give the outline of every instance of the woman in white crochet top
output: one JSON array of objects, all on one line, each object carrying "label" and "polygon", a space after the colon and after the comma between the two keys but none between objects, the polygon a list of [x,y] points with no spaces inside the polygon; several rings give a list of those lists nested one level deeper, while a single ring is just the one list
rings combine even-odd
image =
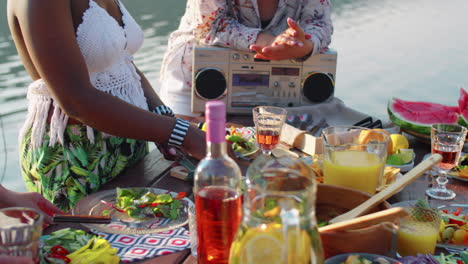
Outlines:
[{"label": "woman in white crochet top", "polygon": [[142,158],[148,152],[146,140],[163,144],[168,143],[184,148],[195,157],[201,159],[205,154],[204,132],[182,120],[175,118],[169,109],[165,107],[145,77],[134,65],[132,55],[141,47],[144,33],[119,0],[8,0],[7,6],[9,26],[17,49],[27,71],[34,81],[28,88],[28,115],[20,134],[20,148],[21,170],[28,190],[39,192],[64,210],[68,210],[81,198],[94,191]]}]

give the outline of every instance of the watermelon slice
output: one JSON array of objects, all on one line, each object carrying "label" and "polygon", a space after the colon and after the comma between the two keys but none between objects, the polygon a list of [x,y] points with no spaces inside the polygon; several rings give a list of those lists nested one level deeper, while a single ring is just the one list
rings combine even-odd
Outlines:
[{"label": "watermelon slice", "polygon": [[468,127],[468,94],[462,87],[460,90],[460,96],[458,101],[459,109],[460,117],[459,115],[458,123],[463,126]]},{"label": "watermelon slice", "polygon": [[440,104],[427,102],[419,102],[402,100],[397,98],[393,98],[389,101],[387,110],[391,121],[402,128],[419,133],[430,135],[430,126],[435,123],[456,124],[459,120],[459,107],[448,106]]}]

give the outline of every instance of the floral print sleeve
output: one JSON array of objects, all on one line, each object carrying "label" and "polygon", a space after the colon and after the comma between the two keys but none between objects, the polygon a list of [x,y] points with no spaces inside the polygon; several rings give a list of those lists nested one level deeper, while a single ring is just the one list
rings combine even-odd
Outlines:
[{"label": "floral print sleeve", "polygon": [[304,0],[300,20],[300,25],[306,33],[312,34],[312,39],[311,39],[314,44],[314,48],[312,54],[323,51],[330,44],[331,40],[331,36],[333,32],[333,28],[331,18],[331,9],[330,0]]},{"label": "floral print sleeve", "polygon": [[240,23],[229,11],[225,0],[200,0],[194,2],[196,3],[194,7],[196,10],[194,19],[197,23],[195,29],[195,39],[199,44],[208,45],[215,45],[234,48],[240,50],[247,50],[250,45],[255,43],[257,36],[261,30],[260,28],[248,27]]}]

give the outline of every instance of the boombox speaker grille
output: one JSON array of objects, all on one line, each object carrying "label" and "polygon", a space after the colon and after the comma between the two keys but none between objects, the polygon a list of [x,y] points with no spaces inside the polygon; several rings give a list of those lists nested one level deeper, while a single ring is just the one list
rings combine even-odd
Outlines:
[{"label": "boombox speaker grille", "polygon": [[303,94],[305,98],[311,102],[316,103],[320,103],[325,101],[331,97],[334,92],[334,82],[332,77],[328,74],[317,72],[311,74],[304,80],[303,87]]},{"label": "boombox speaker grille", "polygon": [[223,74],[219,70],[210,68],[199,71],[195,78],[195,88],[198,95],[203,98],[211,100],[220,98],[225,93],[227,86],[226,80]]}]

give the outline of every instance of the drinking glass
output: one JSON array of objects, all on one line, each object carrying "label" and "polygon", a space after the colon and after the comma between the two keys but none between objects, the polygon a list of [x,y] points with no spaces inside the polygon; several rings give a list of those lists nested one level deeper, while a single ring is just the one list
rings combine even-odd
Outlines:
[{"label": "drinking glass", "polygon": [[454,199],[457,194],[453,191],[446,188],[446,184],[448,183],[447,172],[456,166],[458,163],[467,133],[467,129],[464,127],[459,125],[445,124],[433,124],[431,127],[431,144],[432,154],[437,153],[442,155],[442,159],[437,166],[436,166],[439,172],[437,179],[436,177],[437,186],[426,190],[427,195],[435,199],[446,200]]},{"label": "drinking glass", "polygon": [[397,251],[402,256],[414,256],[418,254],[434,254],[435,249],[439,232],[440,220],[439,214],[434,210],[418,207],[412,207],[408,208],[404,208],[409,212],[409,215],[399,220],[399,228],[397,234]]},{"label": "drinking glass", "polygon": [[326,128],[322,131],[323,149],[323,165],[324,183],[346,187],[362,191],[373,195],[381,186],[387,154],[387,146],[389,138],[385,133],[378,131],[362,127],[350,126],[332,126]]},{"label": "drinking glass", "polygon": [[188,215],[189,227],[190,237],[191,249],[191,253],[193,256],[197,256],[198,240],[197,234],[196,215],[195,205],[191,203],[188,207]]},{"label": "drinking glass", "polygon": [[269,106],[260,106],[253,108],[253,119],[255,124],[256,130],[256,134],[257,142],[263,154],[271,155],[271,152],[276,146],[279,142],[281,130],[286,118],[287,113],[286,109],[277,107]]},{"label": "drinking glass", "polygon": [[0,255],[15,256],[24,256],[31,257],[33,260],[38,261],[38,250],[39,240],[42,233],[43,215],[37,211],[31,208],[15,207],[0,209]]}]

